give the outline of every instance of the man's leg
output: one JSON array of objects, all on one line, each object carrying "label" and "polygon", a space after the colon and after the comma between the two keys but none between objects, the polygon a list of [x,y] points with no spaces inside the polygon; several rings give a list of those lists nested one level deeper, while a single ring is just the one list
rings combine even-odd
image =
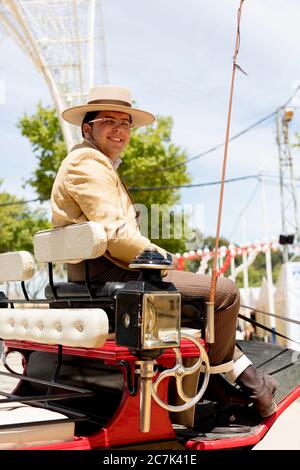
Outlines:
[{"label": "man's leg", "polygon": [[[216,289],[215,310],[215,342],[210,347],[209,355],[210,363],[213,366],[225,363],[232,360],[235,348],[235,342],[237,318],[239,310],[239,291],[235,284],[227,278],[218,278]],[[183,301],[185,297],[193,297],[198,298],[204,301],[208,301],[209,297],[211,278],[210,276],[171,270],[164,279],[165,281],[172,282],[181,294]],[[193,326],[197,328],[197,323]]]},{"label": "man's leg", "polygon": [[[269,416],[275,412],[276,406],[273,397],[276,387],[275,381],[269,376],[257,370],[247,356],[237,348],[235,343],[237,319],[239,308],[239,291],[235,284],[230,280],[226,278],[218,278],[216,287],[215,308],[215,342],[210,346],[209,357],[211,366],[215,366],[233,361],[231,368],[225,375],[226,379],[232,383],[237,383],[246,396],[253,402],[258,412],[264,417]],[[184,297],[196,297],[208,302],[210,289],[211,277],[209,276],[177,271],[169,271],[167,275],[164,279],[173,283],[184,299]],[[215,380],[211,380],[211,391],[215,397],[219,393],[219,397],[225,401],[234,401],[241,402],[243,397],[236,393],[233,396],[227,386],[224,390],[220,390],[221,386],[228,383],[225,381],[218,381],[218,376],[215,376]]]}]

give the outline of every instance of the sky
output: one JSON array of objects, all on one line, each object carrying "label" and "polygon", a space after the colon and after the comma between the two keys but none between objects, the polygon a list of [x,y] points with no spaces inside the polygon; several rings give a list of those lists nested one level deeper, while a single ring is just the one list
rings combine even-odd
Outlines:
[{"label": "sky", "polygon": [[[139,107],[160,115],[171,115],[174,122],[172,140],[187,152],[189,159],[224,141],[236,30],[236,18],[239,0],[150,0],[102,0],[104,26],[109,83],[129,87]],[[234,93],[231,127],[232,136],[275,110],[286,102],[300,83],[300,2],[296,0],[245,0],[242,13],[240,47],[238,63],[248,75],[237,72]],[[0,107],[1,116],[0,137],[0,179],[4,180],[2,188],[26,199],[35,197],[33,190],[24,184],[35,168],[36,163],[29,144],[16,127],[17,120],[25,113],[34,113],[39,100],[45,105],[52,102],[46,85],[30,60],[10,38],[2,35],[0,39]],[[266,208],[264,212],[261,187],[255,178],[229,184],[225,188],[221,234],[227,238],[240,243],[279,235],[281,228],[279,185],[265,184]],[[278,177],[279,170],[275,119],[270,119],[229,144],[227,178],[255,175],[260,171]],[[204,205],[204,233],[215,235],[219,194],[219,185],[181,190],[182,204]],[[188,164],[193,184],[220,180],[224,150],[220,149]],[[295,108],[289,131],[291,144],[297,143],[295,133],[300,131],[299,99],[293,102]],[[296,179],[300,176],[300,150],[292,147]],[[101,77],[96,77],[96,84],[101,84]]]}]

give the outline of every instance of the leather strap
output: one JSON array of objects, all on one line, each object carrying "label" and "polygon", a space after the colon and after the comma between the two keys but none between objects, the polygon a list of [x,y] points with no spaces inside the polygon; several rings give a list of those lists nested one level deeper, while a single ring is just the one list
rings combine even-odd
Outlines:
[{"label": "leather strap", "polygon": [[[232,370],[234,365],[234,364],[233,360],[232,360],[225,363],[214,366],[210,366],[210,373],[213,374],[219,374],[226,373]],[[202,373],[205,369],[205,365],[204,368],[202,365],[201,369]]]},{"label": "leather strap", "polygon": [[131,108],[132,107],[131,103],[124,101],[118,100],[100,99],[98,100],[93,100],[88,102],[88,104],[107,104],[112,105],[123,106]]}]

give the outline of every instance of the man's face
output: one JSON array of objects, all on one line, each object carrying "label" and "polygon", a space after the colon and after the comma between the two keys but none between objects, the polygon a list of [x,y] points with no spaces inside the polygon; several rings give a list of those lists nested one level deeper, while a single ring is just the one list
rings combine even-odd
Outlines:
[{"label": "man's face", "polygon": [[[84,124],[83,128],[86,139],[89,135],[93,140],[93,142],[97,147],[98,149],[112,160],[115,161],[126,147],[130,140],[130,128],[126,129],[121,125],[117,125],[113,126],[111,122],[98,121],[90,124]],[[127,113],[111,111],[100,111],[94,119],[103,118],[112,118],[117,120],[130,122],[130,117]]]}]

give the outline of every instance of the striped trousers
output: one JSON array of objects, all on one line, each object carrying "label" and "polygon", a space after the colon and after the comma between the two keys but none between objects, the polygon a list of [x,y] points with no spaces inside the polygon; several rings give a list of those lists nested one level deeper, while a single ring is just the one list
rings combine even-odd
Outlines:
[{"label": "striped trousers", "polygon": [[[209,355],[210,364],[213,366],[228,362],[234,358],[236,360],[242,353],[235,348],[236,327],[239,308],[239,292],[234,282],[226,278],[218,278],[216,287],[215,308],[215,342],[210,346]],[[181,294],[183,300],[191,297],[197,301],[208,301],[210,289],[211,277],[206,275],[202,275],[174,270],[170,270],[163,281],[172,282],[176,288]],[[100,282],[115,281],[125,282],[129,280],[135,280],[139,277],[139,272],[126,270],[119,267],[105,257],[101,257],[90,261],[90,278],[94,281],[96,280]],[[78,264],[68,265],[68,279],[72,282],[82,282],[84,278],[83,262]],[[194,328],[200,328],[195,318]]]}]

